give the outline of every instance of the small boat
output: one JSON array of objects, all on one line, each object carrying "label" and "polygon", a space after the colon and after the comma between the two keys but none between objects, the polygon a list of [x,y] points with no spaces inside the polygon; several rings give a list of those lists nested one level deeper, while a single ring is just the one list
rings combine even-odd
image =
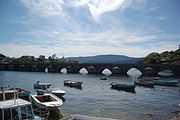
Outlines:
[{"label": "small boat", "polygon": [[83,82],[79,81],[75,81],[65,80],[64,83],[64,85],[68,86],[81,87],[81,86]]},{"label": "small boat", "polygon": [[155,83],[150,81],[138,80],[133,82],[135,83],[133,84],[137,85],[149,87],[154,87]]},{"label": "small boat", "polygon": [[137,77],[138,81],[146,81],[159,80],[161,78],[159,77],[138,77],[138,79]]},{"label": "small boat", "polygon": [[123,84],[111,83],[112,88],[122,90],[128,90],[126,91],[130,90],[131,91],[132,90],[133,91],[135,87],[135,85],[131,85]]},{"label": "small boat", "polygon": [[18,97],[23,99],[24,98],[29,98],[29,96],[31,92],[29,91],[23,90],[25,89],[17,88],[12,88],[8,90],[14,90],[18,93]]},{"label": "small boat", "polygon": [[51,83],[40,83],[40,81],[38,81],[34,84],[34,88],[37,89],[46,89],[50,87],[51,85]]},{"label": "small boat", "polygon": [[16,91],[12,90],[7,90],[5,91],[0,91],[0,101],[3,100],[7,100],[14,99],[14,93],[17,97],[17,95]]},{"label": "small boat", "polygon": [[155,85],[159,85],[172,86],[176,86],[178,82],[177,80],[153,80],[154,83],[155,81]]},{"label": "small boat", "polygon": [[107,78],[105,77],[100,77],[101,80],[107,80]]},{"label": "small boat", "polygon": [[58,88],[49,88],[45,90],[39,89],[38,88],[37,93],[42,94],[47,93],[51,93],[59,97],[63,97],[61,96],[65,95],[65,91]]},{"label": "small boat", "polygon": [[0,120],[29,120],[35,119],[34,113],[32,108],[32,104],[28,101],[18,98],[17,98],[16,94],[17,95],[15,90],[14,89],[14,94],[13,96],[15,97],[9,98],[11,94],[5,94],[8,93],[13,93],[8,91],[13,91],[11,90],[4,91],[2,86],[1,88],[2,92],[2,96],[0,97],[4,97],[0,100]]},{"label": "small boat", "polygon": [[34,94],[30,94],[31,101],[38,107],[41,108],[53,109],[59,107],[63,104],[63,101],[61,99],[54,95],[50,93],[45,93],[42,95],[38,95],[36,94],[32,95]]},{"label": "small boat", "polygon": [[169,70],[165,70],[160,72],[159,71],[158,75],[163,76],[173,76],[174,74]]}]

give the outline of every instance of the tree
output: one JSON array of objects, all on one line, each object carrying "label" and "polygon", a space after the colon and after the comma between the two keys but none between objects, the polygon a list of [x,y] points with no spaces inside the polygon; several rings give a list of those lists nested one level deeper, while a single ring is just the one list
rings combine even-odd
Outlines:
[{"label": "tree", "polygon": [[159,53],[158,53],[155,52],[151,53],[147,56],[146,56],[144,60],[144,64],[159,64],[160,62],[160,57]]}]

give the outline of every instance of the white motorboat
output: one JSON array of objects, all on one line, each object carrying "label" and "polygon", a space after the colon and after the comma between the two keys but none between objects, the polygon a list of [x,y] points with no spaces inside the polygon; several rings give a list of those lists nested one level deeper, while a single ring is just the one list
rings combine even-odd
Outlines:
[{"label": "white motorboat", "polygon": [[34,94],[30,94],[31,101],[38,107],[40,108],[44,108],[51,109],[59,107],[63,104],[63,101],[58,97],[50,93],[45,93],[42,95],[38,95],[36,94],[32,95]]},{"label": "white motorboat", "polygon": [[65,95],[65,91],[64,90],[52,89],[48,89],[48,91],[49,91],[53,94],[59,97],[63,97],[61,96]]},{"label": "white motorboat", "polygon": [[0,97],[2,97],[2,99],[0,101],[0,120],[24,120],[26,119],[30,120],[34,119],[34,115],[33,110],[31,103],[25,100],[18,98],[17,97],[16,91],[14,91],[14,97],[11,96],[13,95],[9,93],[12,93],[12,89],[11,91],[7,90],[9,91],[4,91],[3,88],[5,87],[1,87],[2,93]]},{"label": "white motorboat", "polygon": [[34,84],[34,88],[37,89],[46,89],[50,87],[51,85],[51,83],[42,83],[39,81],[38,81]]},{"label": "white motorboat", "polygon": [[58,88],[49,88],[45,90],[39,89],[37,91],[38,94],[51,93],[59,97],[63,97],[61,96],[65,95],[65,91]]}]

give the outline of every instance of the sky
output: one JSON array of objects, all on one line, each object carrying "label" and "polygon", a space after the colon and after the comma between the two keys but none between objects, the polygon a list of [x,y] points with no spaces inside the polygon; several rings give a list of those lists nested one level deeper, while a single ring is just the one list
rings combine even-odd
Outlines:
[{"label": "sky", "polygon": [[12,57],[19,57],[23,55],[31,55],[37,57],[41,55],[49,56],[55,54],[59,57],[66,56],[64,57],[86,56],[103,55],[107,54],[122,55],[126,55],[132,57],[144,57],[153,52],[158,52],[169,51],[178,49],[180,42],[180,0],[0,0],[0,53]]}]

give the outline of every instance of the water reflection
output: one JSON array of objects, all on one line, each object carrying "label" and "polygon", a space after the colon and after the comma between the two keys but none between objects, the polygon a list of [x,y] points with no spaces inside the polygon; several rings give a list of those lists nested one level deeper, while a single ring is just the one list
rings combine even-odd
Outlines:
[{"label": "water reflection", "polygon": [[79,90],[83,90],[82,86],[70,86],[64,85],[64,87],[70,88],[74,88]]}]

